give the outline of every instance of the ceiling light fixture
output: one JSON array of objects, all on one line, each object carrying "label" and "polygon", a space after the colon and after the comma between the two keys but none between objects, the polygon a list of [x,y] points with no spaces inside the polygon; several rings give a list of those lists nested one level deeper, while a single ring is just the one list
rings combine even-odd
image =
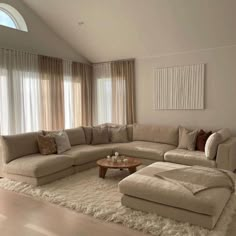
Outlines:
[{"label": "ceiling light fixture", "polygon": [[79,21],[78,24],[79,26],[83,26],[84,24],[84,22],[83,21]]}]

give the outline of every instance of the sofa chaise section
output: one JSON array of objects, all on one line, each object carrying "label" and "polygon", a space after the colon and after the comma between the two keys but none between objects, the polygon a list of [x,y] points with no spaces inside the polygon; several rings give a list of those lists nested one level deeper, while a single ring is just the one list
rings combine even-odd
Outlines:
[{"label": "sofa chaise section", "polygon": [[121,200],[123,205],[139,210],[156,213],[165,217],[172,218],[179,221],[189,222],[209,229],[213,229],[224,208],[231,196],[231,190],[227,188],[210,188],[200,193],[195,196],[187,189],[179,184],[176,184],[170,181],[156,177],[155,174],[166,171],[184,167],[184,165],[174,164],[176,163],[158,162],[148,166],[129,176],[122,180],[119,184],[120,191],[123,195]]},{"label": "sofa chaise section", "polygon": [[57,154],[43,156],[39,154],[34,154],[22,157],[17,159],[10,162],[4,166],[4,176],[14,180],[25,182],[29,183],[33,185],[41,185],[69,175],[74,173],[73,164],[73,160],[69,158],[65,155],[55,155]]},{"label": "sofa chaise section", "polygon": [[42,132],[30,132],[32,133],[27,133],[15,135],[1,136],[2,150],[3,176],[15,180],[29,183],[35,185],[39,185],[47,183],[66,176],[70,174],[74,173],[73,164],[73,160],[69,159],[66,155],[40,155],[37,140],[38,135]]}]

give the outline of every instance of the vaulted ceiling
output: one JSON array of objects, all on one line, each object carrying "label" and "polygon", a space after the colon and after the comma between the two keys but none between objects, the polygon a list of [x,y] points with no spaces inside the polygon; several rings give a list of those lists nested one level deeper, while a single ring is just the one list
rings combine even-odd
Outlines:
[{"label": "vaulted ceiling", "polygon": [[73,48],[92,62],[98,62],[110,60],[129,58],[141,58],[159,56],[186,51],[218,47],[229,45],[236,44],[236,0],[46,0],[42,1],[34,0],[22,0],[34,11],[61,37],[70,44]]}]

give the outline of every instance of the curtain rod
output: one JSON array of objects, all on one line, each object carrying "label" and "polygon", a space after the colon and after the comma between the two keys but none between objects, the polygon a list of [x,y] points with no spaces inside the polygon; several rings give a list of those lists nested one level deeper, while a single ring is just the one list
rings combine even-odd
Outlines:
[{"label": "curtain rod", "polygon": [[106,61],[102,62],[92,63],[93,65],[96,64],[109,63],[113,62],[126,61],[131,61],[136,59],[134,58],[130,58],[126,59],[123,59],[110,61]]},{"label": "curtain rod", "polygon": [[76,62],[85,64],[90,65],[92,65],[92,63],[82,62],[77,61],[73,60],[71,60],[63,58],[53,56],[38,54],[40,53],[34,53],[22,50],[11,48],[3,48],[1,47],[0,49],[11,51],[14,51],[26,53],[37,56],[47,56],[53,58],[61,59],[65,61],[72,62]]}]

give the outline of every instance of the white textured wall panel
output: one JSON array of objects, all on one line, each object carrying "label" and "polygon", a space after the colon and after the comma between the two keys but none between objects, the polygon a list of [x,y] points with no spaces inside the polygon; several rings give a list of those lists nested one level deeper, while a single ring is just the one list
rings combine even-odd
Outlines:
[{"label": "white textured wall panel", "polygon": [[171,67],[154,69],[154,109],[204,109],[204,72],[205,64],[195,64],[197,65],[179,66]]}]

